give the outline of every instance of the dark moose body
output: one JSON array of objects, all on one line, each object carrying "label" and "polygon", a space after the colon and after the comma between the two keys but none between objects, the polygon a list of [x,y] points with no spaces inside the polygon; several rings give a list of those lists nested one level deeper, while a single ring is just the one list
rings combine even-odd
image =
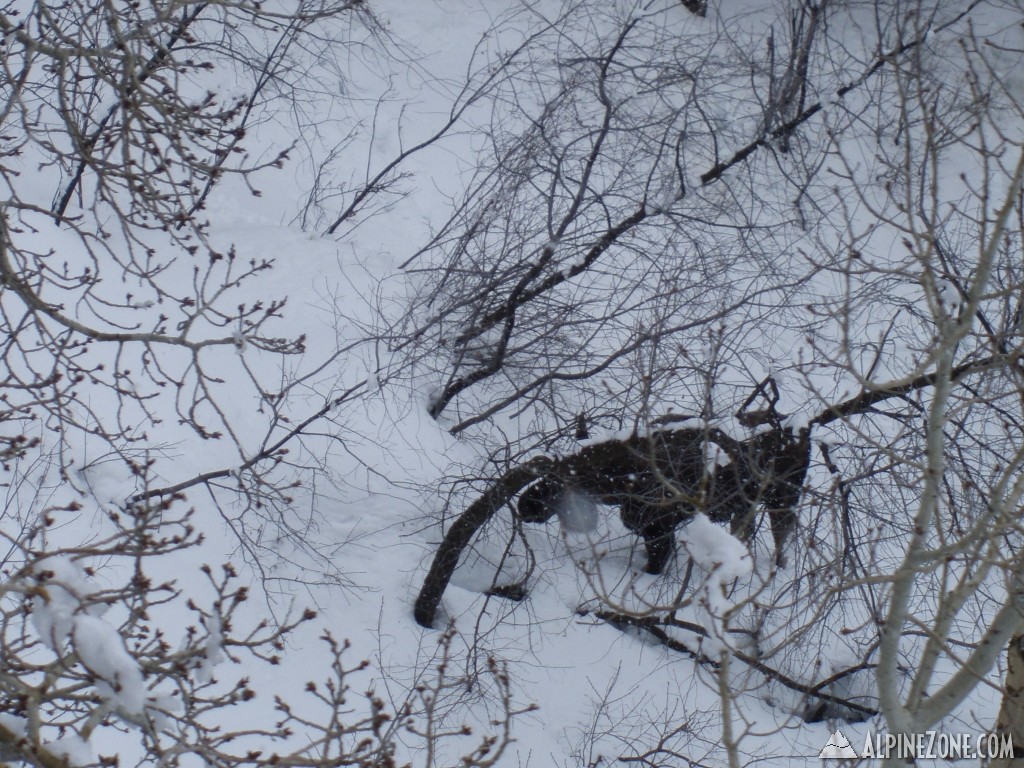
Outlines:
[{"label": "dark moose body", "polygon": [[[729,524],[734,534],[748,541],[754,533],[757,509],[763,507],[769,518],[779,564],[782,560],[783,545],[795,526],[795,513],[809,462],[810,445],[807,429],[794,432],[777,423],[745,441],[737,441],[715,428],[687,428],[654,432],[650,435],[589,445],[570,458],[556,473],[549,473],[521,493],[516,507],[522,522],[539,524],[552,518],[568,493],[582,494],[600,503],[618,506],[624,527],[643,537],[647,552],[647,573],[661,574],[674,550],[674,530],[700,511],[716,522]],[[708,443],[717,444],[728,458],[723,465],[714,465],[706,460]]]},{"label": "dark moose body", "polygon": [[[796,512],[810,460],[810,426],[794,430],[786,426],[772,404],[770,410],[736,414],[744,424],[759,431],[742,442],[713,427],[663,427],[647,434],[589,444],[570,456],[555,458],[540,456],[502,475],[462,513],[446,534],[437,551],[414,606],[414,617],[421,626],[432,627],[438,605],[461,555],[475,534],[497,511],[517,498],[516,511],[522,522],[537,523],[551,519],[566,492],[583,493],[597,502],[619,506],[623,525],[644,538],[648,559],[646,568],[649,573],[662,573],[675,548],[675,529],[701,511],[717,522],[728,523],[735,534],[749,541],[755,531],[757,510],[765,510],[770,522],[778,564],[783,563],[783,548],[796,523]],[[709,467],[707,443],[719,445],[729,462]]]}]

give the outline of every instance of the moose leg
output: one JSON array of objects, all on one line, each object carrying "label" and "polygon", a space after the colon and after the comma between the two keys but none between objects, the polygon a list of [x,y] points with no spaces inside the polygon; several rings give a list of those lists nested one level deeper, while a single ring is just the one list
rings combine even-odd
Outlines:
[{"label": "moose leg", "polygon": [[646,572],[655,575],[663,573],[668,561],[674,553],[675,547],[674,527],[653,526],[644,529],[641,533],[644,539],[647,556]]},{"label": "moose leg", "polygon": [[621,505],[620,513],[624,526],[629,530],[640,535],[644,539],[647,556],[646,572],[654,575],[661,574],[675,550],[674,530],[687,517],[674,507],[668,508],[664,504],[649,503],[639,498],[627,498]]},{"label": "moose leg", "polygon": [[776,566],[781,568],[785,566],[786,560],[784,553],[784,546],[796,527],[797,517],[795,510],[791,507],[769,509],[769,517],[776,553]]},{"label": "moose leg", "polygon": [[730,530],[733,535],[742,541],[748,544],[752,541],[756,533],[756,522],[757,508],[750,504],[744,504],[741,508],[737,509],[730,519]]}]

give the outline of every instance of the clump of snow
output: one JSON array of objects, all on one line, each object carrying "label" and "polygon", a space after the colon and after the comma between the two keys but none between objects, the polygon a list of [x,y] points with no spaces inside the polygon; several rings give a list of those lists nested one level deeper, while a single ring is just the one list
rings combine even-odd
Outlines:
[{"label": "clump of snow", "polygon": [[959,288],[951,281],[946,279],[939,279],[936,284],[937,296],[940,306],[946,313],[948,317],[955,318],[958,314],[962,299]]},{"label": "clump of snow", "polygon": [[732,604],[726,596],[726,589],[734,580],[748,576],[752,571],[752,559],[744,544],[722,527],[714,523],[705,515],[701,513],[695,516],[682,532],[681,541],[694,563],[707,573],[704,589],[706,606],[713,616],[720,616],[731,608]]},{"label": "clump of snow", "polygon": [[705,443],[705,469],[707,473],[713,473],[717,468],[729,465],[732,461],[730,455],[719,445],[710,440]]},{"label": "clump of snow", "polygon": [[577,441],[579,448],[611,441],[623,441],[631,439],[635,433],[632,429],[607,430],[593,429],[589,438],[584,438]]},{"label": "clump of snow", "polygon": [[167,713],[181,713],[184,708],[181,698],[173,694],[163,693],[157,693],[147,696],[147,717],[152,723],[154,729],[159,731],[171,726],[172,721]]},{"label": "clump of snow", "polygon": [[94,762],[93,751],[88,742],[76,735],[66,737],[44,744],[44,749],[56,758],[66,761],[69,766],[83,766]]},{"label": "clump of snow", "polygon": [[130,714],[141,714],[145,706],[146,692],[142,673],[135,659],[129,654],[117,629],[98,617],[81,614],[75,617],[72,635],[75,649],[83,665],[94,675],[100,679],[95,686],[103,697],[113,702],[121,710]]},{"label": "clump of snow", "polygon": [[[75,651],[83,666],[97,678],[96,688],[102,697],[112,702],[121,710],[130,714],[141,714],[145,706],[146,692],[142,673],[136,661],[128,651],[118,630],[100,617],[104,606],[84,604],[95,589],[80,566],[68,556],[51,556],[38,561],[33,570],[39,582],[39,588],[32,605],[32,622],[43,643],[55,652],[61,653],[70,636]],[[68,760],[74,763],[73,755]]]},{"label": "clump of snow", "polygon": [[20,737],[26,735],[27,723],[27,719],[6,713],[0,713],[0,727],[8,731],[16,737]]},{"label": "clump of snow", "polygon": [[749,575],[752,568],[750,556],[745,545],[720,525],[714,524],[704,513],[698,513],[682,532],[682,540],[692,560],[704,570],[719,572],[721,581],[729,581]]},{"label": "clump of snow", "polygon": [[67,556],[51,556],[38,561],[33,570],[40,583],[40,588],[32,604],[32,619],[34,627],[42,640],[48,647],[57,652],[63,647],[73,625],[75,614],[79,609],[82,600],[90,595],[93,590],[80,566]]},{"label": "clump of snow", "polygon": [[213,668],[225,659],[223,648],[223,634],[219,615],[215,614],[204,620],[208,633],[208,638],[205,645],[204,654],[197,669],[197,678],[200,683],[210,683],[213,678]]}]

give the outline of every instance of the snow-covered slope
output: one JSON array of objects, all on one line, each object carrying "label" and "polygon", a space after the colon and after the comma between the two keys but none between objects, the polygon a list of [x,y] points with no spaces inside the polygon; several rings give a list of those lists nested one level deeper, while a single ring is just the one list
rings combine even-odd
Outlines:
[{"label": "snow-covered slope", "polygon": [[[229,339],[216,349],[121,352],[135,342],[87,345],[81,359],[104,365],[82,379],[79,420],[31,427],[41,446],[15,464],[2,529],[10,543],[7,621],[24,623],[43,665],[67,652],[97,721],[45,734],[51,755],[79,765],[116,752],[129,762],[149,747],[121,733],[176,707],[171,686],[139,648],[169,659],[180,652],[199,691],[225,690],[242,677],[251,692],[215,713],[224,730],[269,727],[289,700],[297,717],[279,743],[258,732],[238,740],[263,753],[319,738],[316,722],[353,722],[370,711],[357,694],[342,704],[323,692],[337,657],[324,635],[347,640],[351,691],[371,690],[397,718],[368,726],[415,766],[452,766],[489,732],[504,745],[497,766],[816,764],[824,749],[860,748],[886,729],[875,672],[889,591],[916,536],[940,564],[908,588],[910,612],[894,690],[924,697],[960,670],[959,658],[991,641],[979,631],[1013,591],[1018,534],[1006,519],[1022,494],[1013,370],[988,391],[985,366],[957,375],[976,388],[951,405],[933,453],[925,439],[934,382],[898,388],[949,363],[1017,354],[985,347],[999,332],[957,333],[963,307],[1011,322],[1019,294],[1019,223],[997,229],[994,212],[1021,208],[1006,188],[1021,137],[1019,6],[982,2],[967,22],[939,3],[928,23],[884,4],[720,2],[699,18],[677,2],[611,2],[379,1],[372,24],[327,28],[321,38],[352,53],[302,57],[312,86],[278,108],[269,99],[244,141],[249,158],[270,158],[294,144],[284,165],[221,179],[204,204],[211,272],[180,256],[181,243],[159,229],[138,235],[168,285],[184,285],[232,307],[286,301],[255,334],[204,315],[195,330]],[[800,526],[779,569],[767,520],[749,544],[699,514],[676,532],[677,548],[665,574],[645,574],[643,546],[612,506],[579,499],[545,525],[518,525],[508,504],[495,511],[462,554],[431,630],[416,624],[411,608],[445,532],[500,476],[535,455],[559,456],[648,429],[666,412],[702,415],[686,425],[745,441],[758,431],[734,416],[754,383],[777,381],[786,431],[814,428]],[[177,552],[177,539],[144,566],[147,584],[174,583],[183,596],[147,613],[117,592],[143,573],[132,552],[104,550],[108,537],[123,535],[126,501],[153,489],[184,494],[164,511],[175,532],[178,510],[195,509],[183,538],[203,541]],[[16,184],[39,207],[18,212],[20,247],[88,266],[94,254],[44,213],[60,173],[41,164],[39,176]],[[155,292],[110,308],[62,286],[59,302],[82,323],[164,323],[165,301],[184,317],[194,306]],[[1000,705],[1002,669],[978,668],[982,680],[929,727],[978,735],[992,728]],[[459,345],[458,336],[523,295],[510,288],[535,262],[553,297]],[[779,69],[820,6],[829,11],[809,49],[810,84],[797,103]],[[272,665],[223,638],[300,616],[309,607],[317,613],[274,644]],[[935,451],[953,458],[935,529],[915,527]],[[437,419],[429,415],[444,390],[508,349],[501,373],[454,393]],[[590,268],[573,270],[636,204],[644,217]],[[892,400],[826,418],[827,407],[894,380]],[[933,104],[928,94],[964,60],[990,64]],[[990,226],[1005,244],[975,295],[971,289]],[[921,692],[910,675],[930,637],[943,647]],[[943,50],[971,30],[992,50],[985,60]],[[36,728],[24,713],[0,712],[0,743]],[[129,269],[104,274],[98,297],[136,290]],[[594,77],[620,78],[621,115],[614,112]],[[731,462],[721,445],[703,457],[709,474]],[[270,264],[235,285],[230,264]],[[235,572],[250,596],[244,601],[219,581]],[[953,608],[941,599],[966,583],[975,589]],[[589,437],[571,437],[578,412],[591,418]],[[46,532],[24,545],[19,537],[47,515]],[[915,231],[917,207],[944,220]],[[165,634],[123,636],[143,619]],[[978,532],[999,524],[1003,543],[990,545]],[[487,593],[525,584],[525,600]],[[191,81],[229,95],[238,83]],[[100,439],[106,423],[123,429],[117,441]],[[277,338],[304,341],[283,356]],[[889,71],[903,59],[927,66]],[[231,628],[217,616],[230,603]]]}]

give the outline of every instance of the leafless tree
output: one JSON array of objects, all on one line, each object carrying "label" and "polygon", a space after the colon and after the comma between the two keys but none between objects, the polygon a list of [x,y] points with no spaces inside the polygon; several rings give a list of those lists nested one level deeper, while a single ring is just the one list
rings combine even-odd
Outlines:
[{"label": "leafless tree", "polygon": [[[426,407],[444,428],[487,447],[491,485],[476,483],[445,538],[450,569],[492,518],[513,514],[516,493],[565,457],[587,456],[611,432],[651,439],[663,426],[658,417],[688,415],[719,430],[757,381],[774,374],[793,428],[812,426],[811,464],[801,498],[793,562],[773,574],[760,568],[756,544],[750,573],[736,574],[724,603],[713,565],[687,550],[694,563],[657,596],[644,595],[636,579],[607,583],[600,563],[587,566],[599,605],[580,609],[695,657],[721,687],[726,759],[742,765],[747,737],[736,668],[750,669],[746,685],[787,688],[782,717],[851,717],[879,711],[892,732],[917,732],[956,717],[1021,626],[1019,544],[1021,387],[1020,360],[1022,94],[1012,71],[1022,57],[1020,41],[1001,24],[1021,11],[1016,3],[879,3],[795,2],[743,21],[729,18],[726,2],[699,20],[669,2],[601,8],[570,3],[529,82],[513,79],[491,136],[492,158],[444,228],[408,264],[420,292],[408,325],[387,327],[385,337],[421,370],[431,370],[436,388]],[[713,635],[718,651],[704,658],[695,648]],[[619,493],[596,489],[596,500],[619,505]],[[576,442],[581,413],[590,442]],[[828,668],[829,657],[844,657],[845,667]],[[541,488],[526,503],[551,500]]]},{"label": "leafless tree", "polygon": [[[454,682],[445,667],[451,635],[443,636],[438,666],[395,712],[371,692],[353,709],[354,682],[369,664],[344,659],[348,645],[325,633],[327,668],[310,678],[301,701],[269,696],[250,681],[261,665],[290,668],[284,650],[287,638],[317,616],[310,610],[274,624],[245,615],[248,592],[232,566],[200,566],[208,581],[207,595],[184,591],[174,580],[161,581],[162,561],[200,545],[191,510],[184,511],[181,497],[172,497],[157,505],[136,505],[98,521],[99,534],[85,546],[63,547],[54,543],[64,518],[78,511],[72,507],[44,509],[39,524],[11,540],[3,563],[5,579],[0,595],[0,645],[5,659],[0,676],[0,753],[5,761],[40,767],[108,765],[112,763],[186,765],[197,759],[214,766],[395,766],[404,751],[399,736],[412,733],[421,754],[432,755],[443,743],[467,736],[469,732],[445,727],[435,710],[440,693]],[[494,765],[510,742],[511,720],[520,712],[512,705],[507,672],[495,661],[489,670],[505,714],[496,718],[496,735],[483,737],[463,755],[464,765],[480,767]]]},{"label": "leafless tree", "polygon": [[[0,5],[0,443],[6,495],[0,515],[0,617],[0,761],[37,766],[137,764],[393,766],[406,748],[436,766],[441,746],[451,742],[466,766],[494,766],[509,743],[513,708],[507,674],[496,660],[489,673],[499,710],[493,735],[469,741],[438,712],[436,697],[457,682],[444,666],[451,638],[439,645],[438,667],[391,709],[373,694],[353,697],[351,686],[367,662],[348,661],[345,644],[325,633],[327,668],[310,680],[302,697],[276,699],[254,689],[249,676],[263,665],[281,665],[285,642],[315,618],[309,610],[271,620],[250,610],[236,566],[211,567],[200,552],[211,518],[226,521],[243,556],[258,568],[270,558],[294,558],[298,577],[309,583],[322,578],[288,548],[317,550],[292,503],[297,476],[330,472],[322,457],[289,458],[309,428],[361,389],[342,385],[317,392],[320,402],[296,420],[290,394],[308,381],[288,374],[285,359],[305,352],[306,339],[279,332],[287,295],[248,298],[275,263],[240,251],[218,234],[214,217],[220,191],[260,196],[265,173],[281,167],[295,148],[259,128],[277,120],[308,130],[324,94],[309,71],[318,66],[344,78],[342,56],[369,45],[386,57],[387,37],[362,0],[301,0],[293,3],[169,0],[150,3],[8,0]],[[386,188],[404,154],[363,186],[345,187],[348,222]],[[210,448],[215,468],[192,476],[174,473],[177,455],[191,452],[174,445],[184,433]],[[184,562],[205,576],[205,586],[167,576]],[[118,476],[120,498],[92,486],[104,475]],[[323,558],[312,564],[337,581],[335,567]],[[336,129],[321,118],[314,126],[328,134]]]},{"label": "leafless tree", "polygon": [[[60,476],[82,485],[78,471],[109,451],[138,473],[163,450],[161,423],[186,426],[200,441],[230,442],[244,459],[227,485],[248,490],[250,506],[267,510],[285,501],[284,482],[269,476],[282,454],[265,444],[254,451],[224,407],[225,375],[235,393],[247,387],[261,408],[273,410],[278,393],[246,363],[246,355],[292,355],[304,350],[304,339],[274,336],[272,327],[284,308],[285,296],[241,304],[233,294],[274,266],[270,259],[252,258],[212,239],[205,209],[213,186],[233,176],[256,196],[255,173],[283,164],[290,148],[247,147],[247,131],[274,114],[300,57],[318,54],[330,29],[366,15],[359,2],[302,2],[288,12],[275,12],[256,3],[180,2],[120,6],[84,1],[63,3],[7,3],[0,12],[4,81],[0,260],[5,422],[22,425],[7,436],[10,454],[48,434],[46,450],[56,447]],[[77,434],[90,435],[88,456],[70,448]]]}]

